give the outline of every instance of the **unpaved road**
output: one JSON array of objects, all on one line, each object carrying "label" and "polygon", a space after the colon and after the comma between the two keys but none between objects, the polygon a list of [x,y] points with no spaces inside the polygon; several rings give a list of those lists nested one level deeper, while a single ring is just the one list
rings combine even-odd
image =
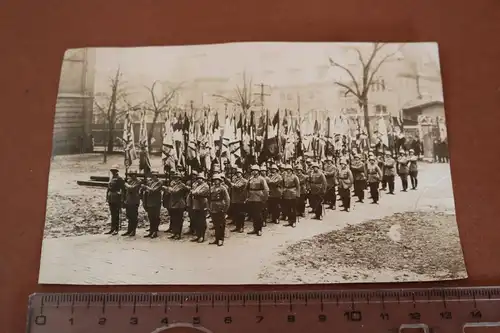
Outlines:
[{"label": "unpaved road", "polygon": [[[228,237],[223,247],[191,243],[187,239],[179,241],[168,240],[166,234],[155,240],[141,238],[140,232],[135,238],[89,234],[81,236],[68,236],[72,234],[81,235],[86,224],[94,224],[94,234],[106,228],[107,219],[105,206],[100,221],[89,221],[87,217],[80,217],[80,229],[77,233],[69,220],[62,227],[52,211],[52,223],[59,223],[58,227],[49,227],[44,241],[39,283],[88,284],[207,284],[308,283],[412,281],[452,278],[430,267],[428,271],[422,270],[418,272],[392,269],[388,267],[372,268],[347,261],[330,264],[335,270],[333,275],[310,271],[307,267],[292,265],[283,270],[283,251],[287,251],[288,246],[318,235],[341,230],[351,225],[359,225],[370,220],[387,218],[397,212],[428,211],[451,213],[454,209],[449,166],[444,164],[422,165],[419,190],[402,193],[393,196],[383,195],[380,205],[359,204],[349,213],[328,210],[324,221],[301,219],[296,229],[278,225],[267,226],[262,237],[227,233]],[[59,180],[50,187],[49,194],[84,196],[86,190],[103,191],[94,189],[79,190],[71,181],[95,174],[97,170],[87,169],[83,172],[76,172],[82,165],[74,167],[71,180]],[[448,230],[457,237],[456,226],[452,222]],[[65,207],[66,218],[71,218],[72,207]],[[64,167],[60,164],[59,177],[64,171]],[[100,197],[99,192],[95,192],[93,201]],[[89,206],[81,206],[81,210],[89,210]],[[77,199],[71,204],[80,206]],[[461,252],[455,260],[461,261]],[[73,218],[80,215],[73,212]]]}]

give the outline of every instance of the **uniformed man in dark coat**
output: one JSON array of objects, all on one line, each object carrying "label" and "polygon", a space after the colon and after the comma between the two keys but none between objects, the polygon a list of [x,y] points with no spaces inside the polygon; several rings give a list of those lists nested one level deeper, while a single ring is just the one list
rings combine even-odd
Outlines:
[{"label": "uniformed man in dark coat", "polygon": [[308,178],[306,175],[304,168],[299,164],[295,167],[295,173],[297,176],[299,180],[300,184],[300,195],[297,199],[297,215],[303,217],[305,216],[305,210],[308,188]]},{"label": "uniformed man in dark coat", "polygon": [[199,173],[197,176],[196,182],[193,184],[191,192],[191,202],[193,225],[196,237],[190,241],[201,243],[205,241],[205,236],[207,227],[206,216],[206,211],[208,207],[207,203],[209,203],[207,199],[210,194],[210,190],[209,186],[206,181],[204,173]]},{"label": "uniformed man in dark coat", "polygon": [[280,173],[277,165],[273,164],[270,169],[271,173],[267,179],[267,184],[269,188],[268,208],[271,215],[271,222],[278,224],[280,215],[280,206],[282,197],[283,185],[283,179]]},{"label": "uniformed man in dark coat", "polygon": [[247,180],[243,177],[243,173],[242,169],[238,168],[235,175],[230,183],[230,196],[233,216],[232,216],[235,228],[230,231],[235,232],[240,232],[240,233],[244,231],[245,211],[245,202],[247,194],[246,191]]},{"label": "uniformed man in dark coat", "polygon": [[259,166],[255,165],[251,167],[252,174],[247,184],[247,202],[248,210],[251,216],[253,223],[253,230],[247,234],[255,234],[259,236],[263,235],[262,234],[263,220],[263,210],[268,198],[269,192],[269,188],[265,179],[259,174],[260,170]]},{"label": "uniformed man in dark coat", "polygon": [[376,159],[374,155],[370,155],[368,158],[367,171],[367,180],[370,190],[371,197],[373,201],[371,202],[374,204],[378,204],[379,198],[379,183],[382,178],[382,172],[380,168],[377,164]]},{"label": "uniformed man in dark coat", "polygon": [[[187,235],[195,235],[195,227],[194,225],[195,221],[195,217],[193,217],[193,209],[192,211],[193,203],[191,193],[189,193],[187,197],[187,209],[190,223],[189,224],[189,230],[184,233]],[[192,190],[195,186],[195,184],[200,181],[197,178],[199,173],[195,170],[193,170],[191,174],[186,177],[188,178],[184,178],[185,184]]]},{"label": "uniformed man in dark coat", "polygon": [[394,195],[394,180],[396,172],[396,162],[392,157],[390,152],[386,152],[386,155],[384,161],[383,174],[384,172],[384,182],[388,185],[389,189],[389,194]]},{"label": "uniformed man in dark coat", "polygon": [[408,188],[408,183],[409,165],[408,167],[409,161],[404,150],[400,150],[400,155],[397,161],[398,169],[398,174],[401,180],[402,186],[402,190],[400,191],[406,192]]},{"label": "uniformed man in dark coat", "polygon": [[[177,173],[172,174],[172,179],[169,186],[163,186],[163,192],[169,195],[163,197],[168,199],[166,205],[168,209],[170,216],[170,226],[172,233],[171,239],[181,239],[181,236],[183,225],[184,212],[186,208],[186,197],[189,192],[190,188],[180,180],[181,176]],[[165,207],[165,201],[164,204]]]},{"label": "uniformed man in dark coat", "polygon": [[366,178],[366,165],[361,159],[359,155],[354,155],[353,160],[350,167],[354,178],[354,193],[358,198],[357,202],[363,203],[364,199],[364,191],[367,187]]},{"label": "uniformed man in dark coat", "polygon": [[339,194],[341,198],[343,206],[343,211],[350,212],[351,200],[351,191],[354,179],[353,180],[353,175],[351,171],[348,166],[347,160],[343,157],[340,162],[340,167],[338,173],[338,180],[339,184],[338,191],[339,189]]},{"label": "uniformed man in dark coat", "polygon": [[[269,210],[268,204],[268,200],[267,198],[264,207],[262,211],[263,216],[262,217],[263,226],[265,227],[270,213]],[[266,165],[264,164],[263,163],[260,167],[260,174],[264,179],[266,181],[266,185],[268,183],[269,175],[269,171]],[[253,172],[251,171],[250,173],[252,174]]]},{"label": "uniformed man in dark coat", "polygon": [[108,234],[117,235],[120,227],[120,212],[122,205],[123,198],[125,193],[125,182],[123,178],[119,176],[119,165],[113,165],[110,169],[111,175],[106,194],[106,200],[109,206],[111,217],[111,230],[105,233]]},{"label": "uniformed man in dark coat", "polygon": [[137,174],[136,170],[129,170],[128,178],[124,185],[125,189],[125,202],[126,214],[128,222],[128,226],[127,231],[121,236],[135,236],[138,222],[138,210],[140,203],[140,195],[139,191],[141,186],[141,181],[137,178]]},{"label": "uniformed man in dark coat", "polygon": [[142,184],[141,186],[144,191],[146,195],[146,209],[148,217],[150,224],[150,229],[148,234],[143,237],[147,238],[158,238],[158,229],[160,222],[160,215],[162,204],[162,187],[163,185],[161,180],[159,180],[158,175],[159,174],[157,170],[151,170],[151,178],[147,184]]},{"label": "uniformed man in dark coat", "polygon": [[412,190],[416,190],[418,185],[418,161],[419,155],[415,153],[414,149],[410,149],[408,158],[409,160],[409,174],[411,182],[412,188]]},{"label": "uniformed man in dark coat", "polygon": [[222,184],[223,180],[220,174],[216,174],[211,178],[213,183],[210,189],[210,214],[214,225],[215,233],[215,240],[209,244],[215,244],[219,246],[222,246],[224,242],[225,228],[225,222],[226,214],[230,204],[230,198],[226,187]]},{"label": "uniformed man in dark coat", "polygon": [[335,188],[337,181],[336,177],[337,175],[337,169],[334,164],[332,159],[328,157],[329,158],[325,158],[324,173],[327,183],[327,190],[325,196],[325,201],[329,206],[330,209],[335,210],[336,208],[336,193]]},{"label": "uniformed man in dark coat", "polygon": [[315,215],[315,219],[321,220],[323,215],[323,202],[327,187],[327,183],[326,178],[320,168],[319,164],[315,161],[312,165],[312,171],[309,177],[310,195],[311,208],[312,208]]},{"label": "uniformed man in dark coat", "polygon": [[300,196],[301,187],[299,178],[293,173],[293,170],[291,165],[288,164],[284,166],[283,185],[284,185],[283,194],[283,210],[288,222],[288,225],[294,227],[296,226],[297,218],[296,206],[297,200]]}]

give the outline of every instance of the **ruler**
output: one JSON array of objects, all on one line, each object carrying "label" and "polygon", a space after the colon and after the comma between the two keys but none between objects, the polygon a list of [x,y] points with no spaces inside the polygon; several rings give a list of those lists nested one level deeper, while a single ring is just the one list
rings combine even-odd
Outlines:
[{"label": "ruler", "polygon": [[160,332],[173,333],[191,332],[196,333],[305,332],[315,333],[354,332],[384,332],[388,333],[411,332],[433,333],[480,332],[500,332],[500,287],[476,288],[404,289],[372,290],[244,292],[184,293],[53,293],[32,295],[29,300],[28,333],[84,333],[105,332],[138,333]]}]

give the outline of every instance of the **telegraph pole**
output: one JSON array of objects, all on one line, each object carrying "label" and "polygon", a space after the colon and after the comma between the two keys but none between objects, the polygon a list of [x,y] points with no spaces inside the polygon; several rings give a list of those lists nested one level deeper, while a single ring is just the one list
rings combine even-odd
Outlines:
[{"label": "telegraph pole", "polygon": [[265,83],[261,83],[256,85],[259,86],[260,90],[260,92],[255,94],[260,96],[261,106],[261,112],[265,111],[264,110],[264,101],[266,96],[271,96],[271,94],[268,94],[264,92],[264,88],[267,87],[271,87],[268,85],[263,84]]}]

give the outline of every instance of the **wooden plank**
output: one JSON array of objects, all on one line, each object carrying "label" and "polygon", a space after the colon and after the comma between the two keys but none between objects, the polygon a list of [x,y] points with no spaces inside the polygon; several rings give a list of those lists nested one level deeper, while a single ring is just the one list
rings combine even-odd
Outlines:
[{"label": "wooden plank", "polygon": [[109,182],[109,176],[90,176],[90,180],[94,181],[105,182]]},{"label": "wooden plank", "polygon": [[107,188],[108,184],[107,182],[91,181],[77,181],[77,184],[81,186],[87,186],[94,187]]}]

